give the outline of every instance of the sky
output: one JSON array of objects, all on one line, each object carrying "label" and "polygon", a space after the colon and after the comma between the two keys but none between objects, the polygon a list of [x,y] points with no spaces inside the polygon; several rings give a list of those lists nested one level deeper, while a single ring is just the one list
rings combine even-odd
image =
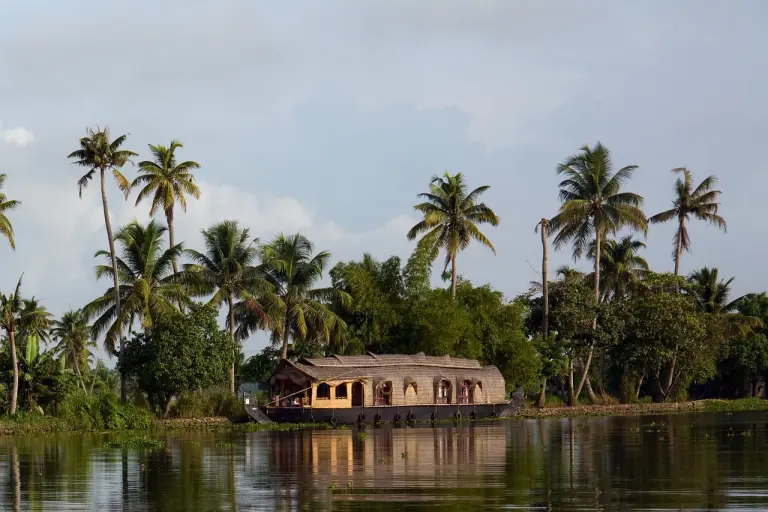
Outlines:
[{"label": "sky", "polygon": [[[734,294],[768,290],[768,269],[763,261],[768,245],[759,190],[768,187],[763,152],[768,134],[768,74],[763,54],[768,45],[768,4],[762,1],[581,1],[433,0],[261,2],[247,0],[135,2],[0,0],[0,172],[8,175],[3,192],[24,204],[9,215],[16,231],[16,252],[0,241],[0,291],[10,291],[23,272],[23,294],[39,298],[56,315],[85,304],[109,287],[95,278],[93,253],[108,246],[97,183],[78,197],[76,182],[83,171],[66,160],[88,126],[108,125],[113,134],[129,134],[125,147],[148,157],[147,145],[183,141],[178,157],[200,162],[197,177],[203,196],[176,220],[177,240],[199,249],[201,228],[234,217],[264,241],[281,232],[303,232],[337,261],[359,259],[367,251],[380,260],[396,254],[405,260],[413,247],[405,233],[418,219],[412,207],[434,173],[463,172],[471,186],[491,185],[483,199],[502,217],[500,227],[483,229],[498,251],[473,246],[458,257],[458,272],[476,284],[489,283],[511,299],[539,278],[541,243],[533,228],[541,217],[552,217],[559,208],[556,165],[585,145],[600,141],[611,149],[616,166],[639,165],[627,189],[644,196],[649,216],[671,206],[675,167],[687,166],[698,180],[716,173],[729,233],[698,223],[691,224],[692,252],[682,258],[683,273],[705,265],[718,267],[723,276],[734,276]],[[653,226],[648,233],[646,256],[654,270],[671,271],[673,225]],[[134,219],[148,220],[149,205],[126,201],[110,182],[110,215],[117,226]],[[552,255],[551,268],[573,262],[568,248]],[[260,350],[265,338],[254,337],[245,344],[246,356]]]}]

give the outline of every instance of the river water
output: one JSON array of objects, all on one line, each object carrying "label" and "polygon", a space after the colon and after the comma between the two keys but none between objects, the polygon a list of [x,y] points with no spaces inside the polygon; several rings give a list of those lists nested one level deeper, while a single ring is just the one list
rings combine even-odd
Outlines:
[{"label": "river water", "polygon": [[704,414],[611,418],[535,419],[419,428],[380,428],[361,435],[354,430],[209,434],[197,433],[157,436],[167,443],[162,449],[105,448],[105,436],[56,436],[29,438],[0,438],[0,510],[195,511],[236,510],[383,511],[582,510],[768,510],[768,413]]}]

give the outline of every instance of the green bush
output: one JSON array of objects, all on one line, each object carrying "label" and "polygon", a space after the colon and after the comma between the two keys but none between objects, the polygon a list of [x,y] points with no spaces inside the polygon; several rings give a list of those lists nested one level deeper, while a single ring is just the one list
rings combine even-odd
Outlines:
[{"label": "green bush", "polygon": [[68,395],[62,403],[59,410],[59,417],[71,424],[74,428],[86,430],[96,430],[107,429],[112,430],[135,429],[145,429],[150,427],[150,417],[148,412],[130,404],[121,404],[115,394],[107,393],[99,395],[89,395],[80,391]]},{"label": "green bush", "polygon": [[243,415],[244,411],[241,398],[233,396],[227,387],[213,387],[202,392],[198,391],[182,393],[172,408],[171,415],[174,417],[186,418],[207,417],[238,417]]}]

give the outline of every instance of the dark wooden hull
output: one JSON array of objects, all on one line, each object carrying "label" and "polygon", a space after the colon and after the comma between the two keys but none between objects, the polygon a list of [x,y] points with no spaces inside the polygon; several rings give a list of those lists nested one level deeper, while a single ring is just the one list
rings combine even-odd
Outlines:
[{"label": "dark wooden hull", "polygon": [[245,411],[255,420],[259,420],[258,410],[271,420],[278,423],[297,423],[364,424],[422,422],[456,419],[484,419],[496,417],[507,417],[517,414],[522,406],[522,400],[511,400],[503,403],[492,404],[388,406],[370,407],[352,407],[344,409],[333,409],[302,407],[268,407],[245,404]]}]

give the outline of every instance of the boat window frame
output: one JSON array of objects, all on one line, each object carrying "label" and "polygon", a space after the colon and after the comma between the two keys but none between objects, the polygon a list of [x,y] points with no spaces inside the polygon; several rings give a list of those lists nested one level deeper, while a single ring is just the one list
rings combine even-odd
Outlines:
[{"label": "boat window frame", "polygon": [[[331,387],[328,383],[323,382],[319,384],[318,385],[316,389],[316,399],[319,400],[330,400],[331,398]],[[321,389],[325,390],[327,387],[327,396],[321,396]]]},{"label": "boat window frame", "polygon": [[[338,399],[343,400],[349,399],[349,393],[347,387],[347,383],[343,383],[335,386],[334,387],[334,394],[333,392],[334,399]],[[344,396],[339,396],[339,389],[343,389]]]}]

